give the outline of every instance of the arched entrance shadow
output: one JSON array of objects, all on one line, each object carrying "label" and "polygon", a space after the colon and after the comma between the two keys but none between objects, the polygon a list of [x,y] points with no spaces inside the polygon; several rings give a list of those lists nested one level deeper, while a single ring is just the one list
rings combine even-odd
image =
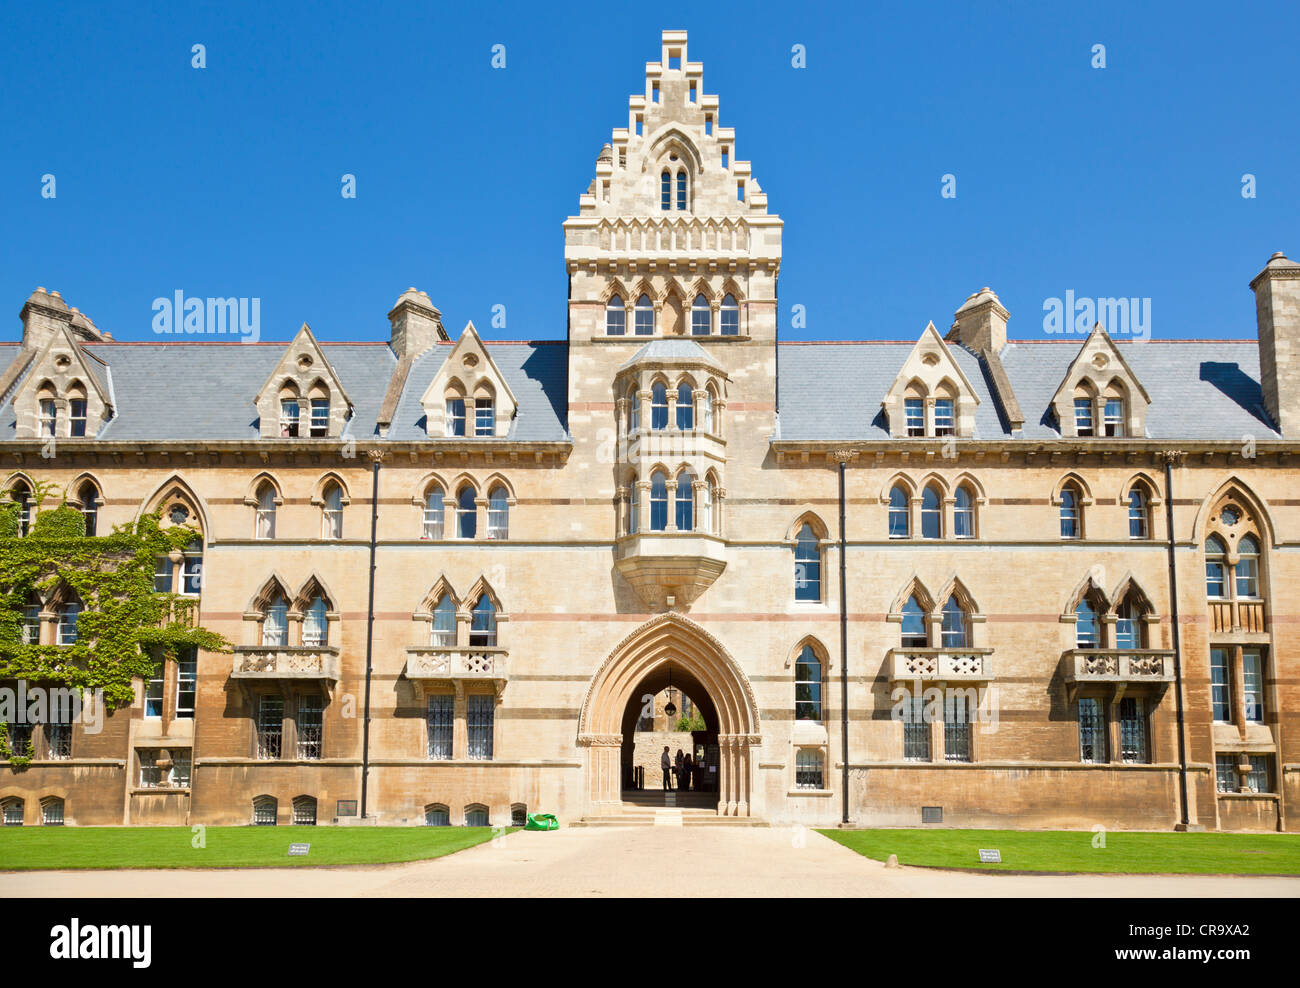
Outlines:
[{"label": "arched entrance shadow", "polygon": [[[709,762],[716,770],[718,746],[718,718],[716,708],[706,689],[687,669],[671,660],[656,667],[634,690],[623,713],[621,759],[624,776],[624,802],[628,800],[628,790],[634,788],[632,774],[637,737],[637,726],[643,714],[653,716],[655,697],[671,686],[681,692],[684,705],[688,698],[704,722],[704,729],[692,732],[687,752],[700,745],[710,755]],[[716,772],[704,772],[693,779],[692,791],[711,806],[718,800],[708,800],[707,793],[716,794]],[[645,782],[646,790],[662,791],[659,749],[653,751],[653,763]],[[658,801],[634,795],[632,801],[653,804]],[[674,792],[681,791],[680,779],[673,782]]]},{"label": "arched entrance shadow", "polygon": [[667,681],[669,668],[687,690],[698,685],[695,695],[708,697],[714,718],[705,717],[718,732],[718,815],[750,816],[752,801],[752,754],[760,743],[758,709],[750,683],[740,667],[716,638],[685,616],[671,612],[651,619],[631,633],[614,649],[594,675],[581,708],[577,741],[586,751],[587,794],[585,811],[589,815],[620,814],[623,773],[621,750],[629,701],[648,684]]}]

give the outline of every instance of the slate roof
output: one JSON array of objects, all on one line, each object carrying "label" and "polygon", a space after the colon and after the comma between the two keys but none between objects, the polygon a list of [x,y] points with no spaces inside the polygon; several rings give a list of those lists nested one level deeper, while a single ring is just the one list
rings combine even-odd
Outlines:
[{"label": "slate roof", "polygon": [[[246,440],[259,438],[254,395],[281,358],[287,343],[241,344],[143,344],[105,342],[84,344],[114,400],[116,414],[99,435],[106,441],[189,440]],[[1263,407],[1257,345],[1253,340],[1209,341],[1116,342],[1120,350],[1153,399],[1147,417],[1148,438],[1239,440],[1243,437],[1279,438]],[[890,438],[880,404],[915,343],[873,342],[781,343],[778,353],[779,422],[774,438],[793,441],[882,440]],[[509,438],[518,441],[566,441],[567,345],[560,341],[485,344],[519,403]],[[1023,440],[1050,440],[1060,438],[1049,404],[1083,339],[1009,343],[1000,356],[1025,416]],[[346,434],[359,439],[377,435],[376,418],[398,360],[386,344],[322,343],[323,350],[355,405]],[[440,342],[414,362],[397,406],[388,438],[399,442],[426,438],[420,400],[455,344]],[[949,349],[981,401],[975,415],[975,439],[1011,438],[984,366],[974,353],[951,343]],[[651,340],[630,359],[712,359],[694,340]],[[15,438],[12,387],[0,406],[0,441]],[[18,355],[18,343],[0,343],[0,370]]]},{"label": "slate roof", "polygon": [[[1257,344],[1254,340],[1207,341],[1172,340],[1115,343],[1152,398],[1147,419],[1147,437],[1155,439],[1203,439],[1280,438],[1263,407]],[[890,437],[880,404],[913,347],[914,343],[868,342],[864,343],[785,343],[779,348],[779,440],[872,440]],[[1001,360],[1026,419],[1023,439],[1048,440],[1061,438],[1050,404],[1083,340],[1074,338],[1064,341],[1038,342],[1012,341],[1001,351]],[[979,398],[974,439],[1011,438],[981,360],[965,348],[952,344],[948,346]]]}]

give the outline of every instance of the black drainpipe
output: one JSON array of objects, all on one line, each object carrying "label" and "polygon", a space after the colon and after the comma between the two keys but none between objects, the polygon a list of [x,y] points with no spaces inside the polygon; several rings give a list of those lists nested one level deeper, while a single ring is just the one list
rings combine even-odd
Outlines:
[{"label": "black drainpipe", "polygon": [[849,733],[847,664],[848,658],[847,639],[846,539],[845,534],[845,491],[847,454],[839,456],[839,519],[840,612],[841,674],[842,792],[842,822],[846,827],[849,823]]},{"label": "black drainpipe", "polygon": [[1178,751],[1180,770],[1180,793],[1181,827],[1185,829],[1189,826],[1187,767],[1185,743],[1178,595],[1175,554],[1175,538],[1172,481],[1172,465],[1175,458],[1181,454],[1170,452],[1165,454],[1165,497],[1168,543],[1169,575],[1174,669],[1175,673],[1176,707],[1178,738]]},{"label": "black drainpipe", "polygon": [[378,498],[379,471],[382,453],[372,450],[372,510],[369,552],[369,578],[367,620],[366,657],[363,721],[363,745],[361,779],[360,818],[367,818],[368,766],[371,699],[372,662],[376,561]]}]

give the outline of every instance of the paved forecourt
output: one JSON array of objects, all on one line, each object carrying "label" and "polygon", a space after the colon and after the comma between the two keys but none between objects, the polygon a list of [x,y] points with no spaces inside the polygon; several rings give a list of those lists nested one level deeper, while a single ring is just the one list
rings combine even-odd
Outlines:
[{"label": "paved forecourt", "polygon": [[882,863],[861,856],[810,830],[716,827],[613,827],[515,833],[440,859],[406,864],[303,869],[76,871],[0,873],[0,893],[10,897],[297,896],[500,896],[523,897],[588,896],[785,896],[861,896],[878,898],[928,896],[1200,897],[1205,896],[1300,897],[1300,878],[1192,876],[992,875],[913,868],[886,869]]}]

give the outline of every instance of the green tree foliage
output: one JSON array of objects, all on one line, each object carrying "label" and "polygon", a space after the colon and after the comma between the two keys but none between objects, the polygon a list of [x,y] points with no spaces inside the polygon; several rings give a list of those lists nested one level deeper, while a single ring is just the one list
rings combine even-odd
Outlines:
[{"label": "green tree foliage", "polygon": [[[161,527],[158,514],[143,515],[134,525],[119,526],[109,535],[87,537],[82,512],[66,503],[45,512],[39,509],[51,492],[51,485],[37,484],[30,508],[36,514],[27,537],[19,537],[19,505],[10,501],[0,504],[0,679],[18,679],[85,690],[102,689],[106,707],[110,712],[133,701],[132,678],[149,679],[159,657],[174,660],[182,649],[193,647],[209,651],[230,651],[229,641],[197,625],[195,598],[153,590],[156,560],[182,549],[200,536],[191,526]],[[56,589],[62,599],[79,601],[83,609],[77,621],[77,643],[66,646],[30,644],[23,641],[24,610],[35,590],[46,602]],[[0,747],[8,748],[5,738],[0,735]]]}]

